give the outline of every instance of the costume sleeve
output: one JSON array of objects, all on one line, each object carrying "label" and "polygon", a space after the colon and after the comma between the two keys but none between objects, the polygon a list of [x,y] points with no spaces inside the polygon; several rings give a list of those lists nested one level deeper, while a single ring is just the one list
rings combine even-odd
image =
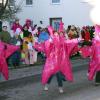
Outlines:
[{"label": "costume sleeve", "polygon": [[8,70],[8,66],[6,60],[6,59],[1,53],[0,58],[1,62],[0,63],[0,70],[6,80],[8,80],[8,72],[9,74]]},{"label": "costume sleeve", "polygon": [[45,53],[47,57],[48,57],[51,52],[53,47],[53,43],[49,41],[51,40],[50,39],[46,41],[45,44]]},{"label": "costume sleeve", "polygon": [[79,50],[78,47],[78,39],[74,39],[70,40],[67,40],[66,43],[68,55],[70,56]]},{"label": "costume sleeve", "polygon": [[91,46],[85,46],[87,47],[82,47],[80,50],[82,57],[85,58],[91,56],[92,56],[93,51]]},{"label": "costume sleeve", "polygon": [[45,47],[44,43],[40,43],[36,42],[35,41],[34,48],[40,52],[45,52]]},{"label": "costume sleeve", "polygon": [[21,48],[18,46],[13,45],[5,44],[6,47],[4,51],[5,53],[5,58],[7,58],[13,54],[13,53],[19,49]]}]

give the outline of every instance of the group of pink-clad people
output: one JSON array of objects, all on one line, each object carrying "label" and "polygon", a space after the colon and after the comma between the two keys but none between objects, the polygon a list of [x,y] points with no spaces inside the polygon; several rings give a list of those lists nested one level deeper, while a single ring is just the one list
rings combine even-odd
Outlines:
[{"label": "group of pink-clad people", "polygon": [[[49,85],[51,81],[53,76],[56,75],[59,89],[60,94],[61,93],[65,92],[63,90],[63,81],[67,81],[65,80],[72,82],[74,81],[73,75],[72,68],[70,60],[70,56],[79,51],[84,58],[89,57],[90,57],[90,61],[88,69],[88,78],[89,80],[93,80],[96,74],[96,85],[99,85],[100,83],[100,63],[100,27],[99,25],[95,25],[95,34],[93,39],[91,43],[91,45],[86,45],[82,47],[79,46],[80,43],[83,43],[84,39],[82,39],[81,35],[79,38],[73,39],[66,39],[65,36],[63,25],[64,25],[61,21],[60,23],[59,30],[57,31],[54,30],[52,26],[49,26],[47,27],[50,34],[50,35],[49,39],[41,42],[35,41],[33,46],[33,44],[32,43],[30,48],[32,48],[40,52],[42,52],[45,54],[46,58],[45,64],[42,73],[42,83],[44,86],[44,90],[48,90],[48,85]],[[11,44],[6,44],[2,42],[0,42],[0,72],[2,72],[5,78],[8,79],[8,69],[6,61],[7,57],[9,56],[18,49],[19,49],[19,46],[9,45]],[[14,33],[16,33],[16,30],[21,29],[23,28],[19,25],[14,24],[12,28],[13,28]],[[28,26],[27,27],[31,33],[32,32],[35,30],[35,29],[30,26],[30,24],[26,24],[24,27]],[[20,34],[22,33],[17,33]]]}]

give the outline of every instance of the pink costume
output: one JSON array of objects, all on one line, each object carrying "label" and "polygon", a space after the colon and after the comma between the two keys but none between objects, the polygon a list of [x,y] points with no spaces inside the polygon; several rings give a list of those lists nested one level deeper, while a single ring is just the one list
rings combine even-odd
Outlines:
[{"label": "pink costume", "polygon": [[27,26],[28,30],[28,31],[32,33],[33,30],[34,32],[34,29],[31,24],[32,22],[30,19],[26,19],[25,25],[23,26]]},{"label": "pink costume", "polygon": [[19,24],[14,23],[11,29],[12,29],[14,33],[15,33],[18,28],[20,28],[22,31],[22,26]]},{"label": "pink costume", "polygon": [[8,66],[6,60],[9,56],[13,54],[15,51],[19,49],[19,47],[17,46],[15,46],[3,43],[4,42],[0,42],[0,72],[2,73],[6,80],[8,80],[8,72],[9,74],[8,70]]},{"label": "pink costume", "polygon": [[51,30],[50,31],[50,27],[49,26],[49,31],[52,36],[50,37],[53,38],[46,41],[44,43],[38,44],[40,43],[35,43],[35,46],[34,46],[36,49],[45,53],[47,58],[45,64],[42,75],[42,84],[46,84],[51,75],[53,75],[60,71],[65,76],[66,80],[71,81],[73,81],[73,77],[71,65],[69,58],[71,54],[78,50],[77,43],[78,45],[78,43],[77,39],[70,40],[66,40],[62,35],[62,37],[58,36],[54,36],[52,32],[53,32],[51,27]]},{"label": "pink costume", "polygon": [[95,28],[95,36],[93,40],[92,41],[92,46],[89,46],[81,48],[80,51],[82,52],[82,56],[85,58],[89,56],[91,56],[91,61],[90,59],[88,74],[89,72],[88,78],[89,80],[93,80],[94,76],[97,71],[100,71],[100,37],[98,37],[98,33],[100,36],[100,26],[96,25]]}]

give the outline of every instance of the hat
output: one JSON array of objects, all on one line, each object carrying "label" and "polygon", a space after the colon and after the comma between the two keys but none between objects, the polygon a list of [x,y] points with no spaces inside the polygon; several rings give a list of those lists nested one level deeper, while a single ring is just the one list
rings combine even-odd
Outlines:
[{"label": "hat", "polygon": [[19,21],[18,17],[17,19],[16,17],[15,21]]},{"label": "hat", "polygon": [[26,23],[29,22],[31,22],[31,19],[26,19]]}]

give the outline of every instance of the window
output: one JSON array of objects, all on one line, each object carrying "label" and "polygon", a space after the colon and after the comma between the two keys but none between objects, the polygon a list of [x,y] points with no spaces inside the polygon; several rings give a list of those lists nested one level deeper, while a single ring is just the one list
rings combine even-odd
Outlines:
[{"label": "window", "polygon": [[61,0],[52,0],[52,4],[60,4]]},{"label": "window", "polygon": [[26,5],[32,5],[33,4],[33,0],[26,0]]}]

